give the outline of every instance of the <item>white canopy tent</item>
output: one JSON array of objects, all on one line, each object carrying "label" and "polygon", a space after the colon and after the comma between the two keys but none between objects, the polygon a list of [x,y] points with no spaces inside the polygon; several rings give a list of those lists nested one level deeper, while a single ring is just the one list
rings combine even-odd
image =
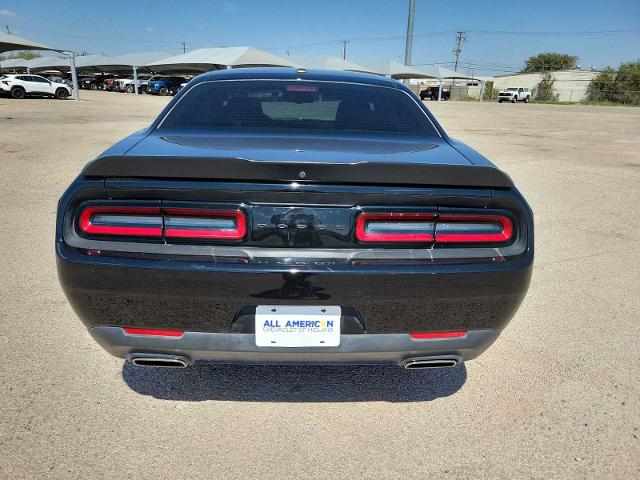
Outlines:
[{"label": "white canopy tent", "polygon": [[63,57],[49,56],[47,57],[42,57],[33,59],[28,61],[26,68],[33,72],[49,70],[57,70],[63,72],[70,70],[70,61],[69,57]]},{"label": "white canopy tent", "polygon": [[367,66],[371,71],[380,75],[388,76],[398,80],[402,79],[421,78],[438,78],[437,74],[433,71],[426,71],[420,67],[408,65],[404,65],[398,62],[391,60],[387,60],[383,61],[372,61],[362,62],[362,64]]},{"label": "white canopy tent", "polygon": [[163,52],[144,52],[140,53],[134,53],[122,55],[114,57],[108,57],[101,62],[100,65],[96,65],[96,67],[101,69],[102,72],[107,72],[116,73],[130,70],[133,68],[146,68],[145,66],[149,63],[159,61],[171,57],[170,54]]},{"label": "white canopy tent", "polygon": [[147,63],[145,66],[157,72],[203,72],[220,69],[256,66],[273,66],[298,67],[297,63],[252,47],[222,47],[218,48],[205,48],[192,51],[172,57]]},{"label": "white canopy tent", "polygon": [[26,69],[28,64],[30,60],[28,60],[21,58],[10,59],[4,60],[0,62],[0,69],[4,70],[17,69]]},{"label": "white canopy tent", "polygon": [[75,56],[75,61],[77,69],[83,70],[87,72],[94,72],[96,73],[101,72],[100,65],[109,62],[110,58],[106,56],[101,54],[95,55],[89,55]]},{"label": "white canopy tent", "polygon": [[0,54],[7,51],[24,50],[56,50],[52,48],[39,43],[18,37],[12,34],[0,32]]},{"label": "white canopy tent", "polygon": [[476,80],[481,82],[481,88],[480,101],[483,101],[482,96],[482,91],[484,87],[484,83],[482,80],[466,75],[460,73],[442,66],[436,64],[430,65],[420,66],[420,68],[426,72],[433,74],[439,79],[438,96],[438,100],[441,100],[442,90],[442,79],[453,80],[457,79],[466,80]]},{"label": "white canopy tent", "polygon": [[140,53],[135,53],[127,54],[115,57],[110,57],[105,60],[99,65],[94,66],[104,72],[117,73],[131,71],[134,80],[133,84],[135,93],[138,94],[138,71],[141,67],[148,71],[150,69],[144,66],[149,63],[163,60],[172,56],[164,52],[144,52]]},{"label": "white canopy tent", "polygon": [[328,55],[313,55],[311,56],[299,56],[295,57],[296,62],[305,67],[311,69],[326,69],[333,70],[350,71],[368,73],[378,73],[373,70],[363,65],[337,57]]},{"label": "white canopy tent", "polygon": [[[45,45],[18,37],[14,35],[6,33],[0,33],[0,53],[8,51],[21,50],[48,50],[62,52],[62,50],[54,49]],[[75,66],[74,57],[71,53],[70,60],[70,65],[72,76],[74,99],[79,102],[79,91]],[[10,60],[8,60],[0,65],[1,69],[10,68],[16,68],[16,64],[12,66]],[[19,65],[22,68],[30,68],[27,66]],[[9,67],[5,64],[10,62]]]},{"label": "white canopy tent", "polygon": [[442,99],[442,81],[445,79],[458,79],[475,80],[474,78],[454,71],[438,65],[423,65],[417,66],[401,64],[392,60],[387,61],[367,62],[365,64],[378,74],[389,76],[398,80],[402,79],[425,78],[437,79],[439,81],[438,94],[438,100]]}]

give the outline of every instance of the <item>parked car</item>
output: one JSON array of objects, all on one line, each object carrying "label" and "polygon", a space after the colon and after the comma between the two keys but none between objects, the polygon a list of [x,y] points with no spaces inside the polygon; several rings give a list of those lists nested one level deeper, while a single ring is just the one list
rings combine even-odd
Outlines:
[{"label": "parked car", "polygon": [[57,75],[48,75],[50,76],[45,77],[50,81],[57,83],[62,83],[71,87],[72,87],[72,79],[70,78]]},{"label": "parked car", "polygon": [[116,74],[115,76],[109,76],[104,78],[102,83],[101,85],[101,89],[107,91],[114,91],[115,81],[119,78]]},{"label": "parked car", "polygon": [[[438,94],[439,86],[432,86],[420,91],[420,98],[423,100],[427,99],[432,100],[438,100]],[[443,87],[441,93],[441,100],[449,100],[451,95],[450,87]]]},{"label": "parked car", "polygon": [[[135,92],[135,83],[133,76],[117,79],[114,86],[114,90],[122,92],[131,93]],[[141,91],[143,83],[145,86],[151,78],[154,78],[150,75],[141,74],[137,76],[137,81],[139,93]]]},{"label": "parked car", "polygon": [[53,82],[39,75],[25,75],[7,74],[0,76],[0,92],[7,93],[11,95],[13,99],[22,99],[28,96],[47,96],[54,97],[58,99],[65,99],[72,94],[72,88],[63,83]]},{"label": "parked car", "polygon": [[479,355],[495,341],[522,302],[529,285],[533,259],[533,219],[531,210],[511,179],[483,156],[448,135],[419,98],[402,84],[376,75],[277,68],[244,68],[206,73],[196,78],[168,104],[151,126],[120,141],[87,165],[59,200],[55,242],[58,276],[67,298],[96,341],[109,352],[136,365],[183,367],[202,360],[227,363],[394,364],[410,369],[454,366]]},{"label": "parked car", "polygon": [[519,102],[523,102],[528,103],[531,99],[531,94],[528,88],[517,87],[519,88],[508,88],[499,92],[498,98],[498,102],[501,103],[504,101],[508,101],[514,103]]},{"label": "parked car", "polygon": [[114,77],[113,75],[106,74],[97,74],[92,76],[83,78],[80,84],[80,88],[88,89],[93,90],[98,90],[103,89],[103,84],[105,80],[110,79]]},{"label": "parked car", "polygon": [[162,96],[170,95],[173,89],[174,90],[187,80],[183,77],[171,76],[165,76],[149,81],[146,89],[146,93],[153,94],[164,95]]},{"label": "parked car", "polygon": [[173,97],[174,96],[187,85],[188,82],[183,82],[178,86],[171,89],[170,93]]}]

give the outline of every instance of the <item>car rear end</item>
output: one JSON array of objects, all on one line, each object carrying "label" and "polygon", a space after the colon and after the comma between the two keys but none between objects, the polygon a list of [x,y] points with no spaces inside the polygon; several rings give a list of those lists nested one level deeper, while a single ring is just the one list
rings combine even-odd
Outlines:
[{"label": "car rear end", "polygon": [[[533,223],[530,208],[507,177],[472,150],[446,136],[414,95],[397,86],[432,127],[428,137],[383,136],[373,132],[301,136],[296,132],[282,136],[257,133],[212,135],[186,133],[161,122],[186,92],[181,92],[151,129],[124,140],[87,167],[61,199],[58,212],[56,244],[59,278],[68,299],[95,339],[109,352],[141,365],[185,366],[201,360],[229,363],[397,364],[412,368],[452,366],[476,357],[493,343],[516,311],[528,288],[533,258]],[[318,84],[293,83],[290,91],[299,109],[309,108],[303,100]],[[269,106],[270,120],[277,116],[275,106]]]},{"label": "car rear end", "polygon": [[10,93],[12,84],[15,77],[12,75],[8,75],[0,74],[0,92],[5,93]]}]

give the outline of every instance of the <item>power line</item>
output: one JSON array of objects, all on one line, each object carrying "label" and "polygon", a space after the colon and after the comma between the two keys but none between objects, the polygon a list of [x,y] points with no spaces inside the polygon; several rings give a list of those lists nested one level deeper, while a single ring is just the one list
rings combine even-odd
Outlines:
[{"label": "power line", "polygon": [[[467,34],[489,35],[524,36],[557,36],[561,37],[611,35],[640,35],[640,28],[637,29],[602,30],[596,31],[576,31],[572,32],[562,31],[517,31],[495,30],[468,30],[463,32]],[[197,47],[206,47],[206,45],[175,40],[160,40],[136,39],[112,36],[106,37],[91,35],[75,34],[63,32],[37,29],[15,25],[5,25],[6,29],[12,28],[25,31],[78,39],[91,39],[112,42],[119,42],[165,44],[181,45],[186,52],[186,45]],[[303,44],[267,48],[263,50],[283,50],[340,44],[342,42],[374,42],[397,41],[406,39],[406,35],[357,37],[349,39],[341,39],[321,41]],[[460,31],[452,30],[443,30],[430,32],[414,33],[412,37],[424,37],[444,35],[448,35],[455,32],[457,36]]]},{"label": "power line", "polygon": [[[12,25],[13,28],[24,31],[71,38],[84,39],[92,39],[112,42],[116,41],[136,43],[153,43],[174,44],[181,45],[186,42],[163,40],[155,40],[135,39],[111,36],[105,37],[91,35],[73,34],[53,31],[36,29],[16,25]],[[189,42],[188,44],[191,45],[204,47],[205,46]]]},{"label": "power line", "polygon": [[524,36],[528,35],[549,36],[579,36],[600,35],[623,34],[640,34],[640,29],[623,29],[621,30],[611,30],[589,31],[578,31],[574,32],[558,31],[513,31],[491,30],[474,30],[470,32],[475,34],[504,35],[519,35]]}]

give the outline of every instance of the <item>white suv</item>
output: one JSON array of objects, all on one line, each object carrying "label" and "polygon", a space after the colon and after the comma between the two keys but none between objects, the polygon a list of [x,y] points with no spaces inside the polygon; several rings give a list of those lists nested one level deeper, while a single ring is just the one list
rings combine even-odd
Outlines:
[{"label": "white suv", "polygon": [[72,91],[70,86],[62,83],[53,82],[41,76],[29,74],[9,74],[0,76],[0,92],[9,93],[15,99],[21,99],[27,96],[50,96],[59,99],[65,99],[70,96]]}]

